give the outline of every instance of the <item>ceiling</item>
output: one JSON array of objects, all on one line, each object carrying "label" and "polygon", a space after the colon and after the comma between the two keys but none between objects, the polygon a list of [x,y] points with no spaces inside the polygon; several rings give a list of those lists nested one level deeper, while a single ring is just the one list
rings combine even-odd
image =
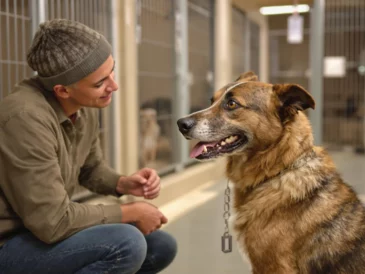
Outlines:
[{"label": "ceiling", "polygon": [[313,0],[249,0],[251,1],[243,0],[232,0],[232,3],[241,9],[248,11],[256,11],[261,7],[265,6],[286,5],[291,5],[295,3],[300,4],[307,4],[311,5],[313,2]]}]

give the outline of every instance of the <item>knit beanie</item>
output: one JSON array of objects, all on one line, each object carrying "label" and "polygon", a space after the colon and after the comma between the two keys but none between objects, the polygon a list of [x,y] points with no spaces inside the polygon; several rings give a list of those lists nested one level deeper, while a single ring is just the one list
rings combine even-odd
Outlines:
[{"label": "knit beanie", "polygon": [[81,23],[64,19],[56,19],[40,24],[39,28],[35,34],[32,44],[27,54],[27,60],[28,64],[33,70],[37,72],[46,89],[53,90],[53,87],[58,84],[66,86],[77,82],[90,74],[99,68],[107,59],[111,53],[111,47],[103,35]]}]

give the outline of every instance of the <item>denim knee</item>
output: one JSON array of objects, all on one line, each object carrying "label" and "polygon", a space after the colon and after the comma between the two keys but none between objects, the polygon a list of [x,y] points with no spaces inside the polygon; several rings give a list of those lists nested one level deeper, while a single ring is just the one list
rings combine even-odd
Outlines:
[{"label": "denim knee", "polygon": [[125,228],[123,230],[117,229],[109,231],[107,236],[115,243],[116,247],[115,253],[116,257],[115,267],[120,269],[126,271],[126,273],[136,273],[140,268],[144,261],[146,257],[147,251],[147,244],[144,236],[135,226],[129,225]]},{"label": "denim knee", "polygon": [[176,255],[177,251],[177,244],[175,239],[169,234],[162,230],[158,230],[146,236],[147,246],[147,254],[146,259],[139,272],[136,273],[141,274],[148,274],[152,273],[154,274],[159,272],[167,267],[174,259]]}]

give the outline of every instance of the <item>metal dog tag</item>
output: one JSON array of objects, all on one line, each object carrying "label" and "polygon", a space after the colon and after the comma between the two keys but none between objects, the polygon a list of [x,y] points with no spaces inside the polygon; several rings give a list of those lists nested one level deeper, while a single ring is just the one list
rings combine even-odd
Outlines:
[{"label": "metal dog tag", "polygon": [[224,253],[228,253],[232,252],[232,236],[227,233],[226,233],[222,236],[221,240],[222,248],[222,252]]}]

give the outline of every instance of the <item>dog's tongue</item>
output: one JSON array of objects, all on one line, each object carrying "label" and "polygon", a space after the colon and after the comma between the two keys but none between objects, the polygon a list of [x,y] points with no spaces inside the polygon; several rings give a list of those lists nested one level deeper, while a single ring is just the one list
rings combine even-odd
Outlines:
[{"label": "dog's tongue", "polygon": [[209,143],[203,142],[199,142],[199,143],[195,145],[195,146],[191,152],[190,154],[190,158],[195,158],[201,154],[202,154],[204,147],[204,146],[209,147],[213,147],[219,142],[213,142]]}]

